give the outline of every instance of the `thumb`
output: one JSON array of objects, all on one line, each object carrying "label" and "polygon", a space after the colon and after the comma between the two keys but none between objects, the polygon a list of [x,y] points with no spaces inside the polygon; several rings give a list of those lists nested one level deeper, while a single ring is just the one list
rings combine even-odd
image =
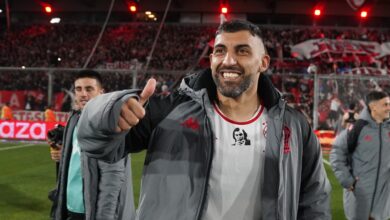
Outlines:
[{"label": "thumb", "polygon": [[154,94],[156,86],[156,80],[154,78],[150,78],[147,82],[143,90],[140,95],[139,103],[142,105],[144,105],[153,94]]}]

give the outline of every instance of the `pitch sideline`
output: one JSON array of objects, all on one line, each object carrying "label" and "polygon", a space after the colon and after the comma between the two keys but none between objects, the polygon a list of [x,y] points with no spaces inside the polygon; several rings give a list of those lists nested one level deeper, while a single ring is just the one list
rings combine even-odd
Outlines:
[{"label": "pitch sideline", "polygon": [[23,145],[16,145],[8,147],[0,148],[0,151],[3,151],[15,149],[23,148],[35,146],[37,144],[27,144]]}]

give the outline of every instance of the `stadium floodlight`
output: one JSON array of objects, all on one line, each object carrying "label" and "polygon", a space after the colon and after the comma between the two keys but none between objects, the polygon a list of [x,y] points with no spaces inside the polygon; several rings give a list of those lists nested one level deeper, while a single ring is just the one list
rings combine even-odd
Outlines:
[{"label": "stadium floodlight", "polygon": [[317,8],[314,10],[314,16],[319,17],[321,14],[321,10]]},{"label": "stadium floodlight", "polygon": [[318,19],[319,18],[323,15],[324,11],[325,5],[322,1],[318,1],[314,6],[312,9],[312,13],[313,17]]},{"label": "stadium floodlight", "polygon": [[61,19],[59,17],[55,17],[51,19],[50,22],[51,24],[55,24],[60,23]]},{"label": "stadium floodlight", "polygon": [[45,5],[44,7],[44,11],[49,14],[53,12],[51,11],[53,11],[51,6],[49,5]]},{"label": "stadium floodlight", "polygon": [[128,4],[128,8],[131,13],[136,13],[138,9],[138,7],[137,3],[133,1],[129,1]]},{"label": "stadium floodlight", "polygon": [[360,17],[364,19],[368,17],[368,11],[363,9],[363,10],[360,11]]},{"label": "stadium floodlight", "polygon": [[0,9],[0,13],[4,12],[2,11],[4,10]]},{"label": "stadium floodlight", "polygon": [[131,5],[129,9],[130,9],[131,12],[136,12],[137,10],[136,6],[135,5]]},{"label": "stadium floodlight", "polygon": [[227,14],[229,10],[228,11],[228,6],[226,5],[221,5],[220,9],[220,13],[223,14]]}]

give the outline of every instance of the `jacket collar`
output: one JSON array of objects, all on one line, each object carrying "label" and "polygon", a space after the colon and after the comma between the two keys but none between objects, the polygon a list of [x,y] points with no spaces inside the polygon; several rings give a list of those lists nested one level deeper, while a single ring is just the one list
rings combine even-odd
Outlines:
[{"label": "jacket collar", "polygon": [[[210,67],[208,69],[192,74],[188,76],[183,79],[183,83],[194,91],[197,91],[206,88],[210,100],[216,100],[216,86],[212,78],[211,71]],[[270,79],[266,75],[262,73],[259,78],[258,85],[258,93],[262,102],[266,109],[270,109],[272,106],[276,105],[281,98],[280,92],[275,88]]]}]

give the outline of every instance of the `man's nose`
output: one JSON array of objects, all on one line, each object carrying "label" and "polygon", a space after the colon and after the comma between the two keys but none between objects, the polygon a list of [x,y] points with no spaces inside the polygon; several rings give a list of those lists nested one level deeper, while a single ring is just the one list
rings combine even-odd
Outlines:
[{"label": "man's nose", "polygon": [[83,96],[87,96],[88,94],[88,92],[87,91],[83,89],[82,91],[81,89],[81,95]]},{"label": "man's nose", "polygon": [[233,54],[228,52],[228,54],[227,52],[223,60],[223,64],[229,66],[229,65],[233,65],[237,64],[237,62],[236,58]]}]

